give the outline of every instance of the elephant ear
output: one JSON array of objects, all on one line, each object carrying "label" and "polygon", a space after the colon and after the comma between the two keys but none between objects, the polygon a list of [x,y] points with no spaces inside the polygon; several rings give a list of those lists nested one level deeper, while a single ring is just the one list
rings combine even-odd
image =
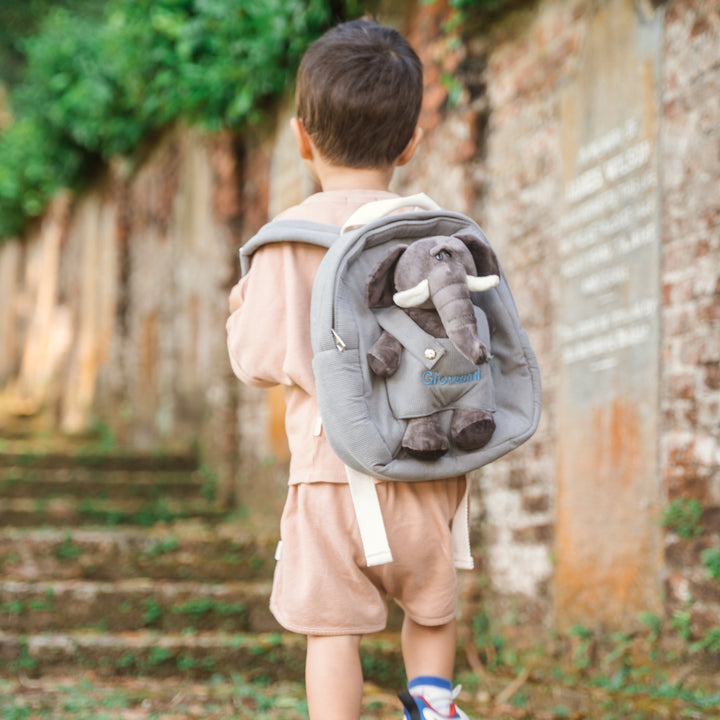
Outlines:
[{"label": "elephant ear", "polygon": [[369,309],[387,307],[393,304],[393,295],[395,291],[393,279],[395,267],[400,257],[409,246],[402,244],[393,247],[385,254],[369,274],[365,290],[365,301]]},{"label": "elephant ear", "polygon": [[477,276],[500,275],[498,260],[494,252],[487,243],[483,242],[479,237],[470,233],[459,233],[454,236],[463,242],[468,248],[473,257],[475,263]]}]

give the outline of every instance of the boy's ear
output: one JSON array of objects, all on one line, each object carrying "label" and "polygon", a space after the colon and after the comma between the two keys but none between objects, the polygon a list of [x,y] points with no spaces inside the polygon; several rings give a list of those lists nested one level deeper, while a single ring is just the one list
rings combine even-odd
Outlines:
[{"label": "boy's ear", "polygon": [[301,120],[296,117],[290,118],[290,127],[295,137],[299,153],[303,160],[313,160],[313,147],[309,136]]},{"label": "boy's ear", "polygon": [[417,126],[414,131],[410,140],[396,162],[396,166],[401,166],[407,164],[412,158],[416,150],[422,139],[424,132],[421,127]]}]

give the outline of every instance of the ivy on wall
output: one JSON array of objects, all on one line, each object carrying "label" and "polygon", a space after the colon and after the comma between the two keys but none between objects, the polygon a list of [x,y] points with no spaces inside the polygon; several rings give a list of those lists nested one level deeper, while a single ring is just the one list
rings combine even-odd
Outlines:
[{"label": "ivy on wall", "polygon": [[25,41],[26,66],[21,82],[12,89],[10,100],[14,121],[0,135],[0,240],[19,234],[28,219],[41,213],[54,193],[63,186],[78,189],[106,159],[119,155],[131,155],[143,138],[154,131],[178,120],[210,129],[236,128],[257,119],[265,104],[291,82],[303,49],[346,11],[349,4],[317,0],[109,0],[100,19],[76,14],[61,8],[49,13],[36,35]]},{"label": "ivy on wall", "polygon": [[[306,46],[332,24],[377,7],[377,0],[152,0],[105,0],[100,13],[84,0],[66,0],[48,5],[44,0],[28,0],[34,24],[41,15],[46,16],[35,34],[22,40],[24,72],[12,89],[10,103],[14,121],[0,133],[0,241],[20,234],[30,218],[40,215],[59,188],[80,189],[111,156],[131,156],[149,134],[178,120],[208,129],[236,128],[257,120],[269,101],[293,81],[297,65]],[[457,13],[456,26],[476,12],[494,12],[519,0],[448,0]],[[23,17],[13,18],[17,26]]]}]

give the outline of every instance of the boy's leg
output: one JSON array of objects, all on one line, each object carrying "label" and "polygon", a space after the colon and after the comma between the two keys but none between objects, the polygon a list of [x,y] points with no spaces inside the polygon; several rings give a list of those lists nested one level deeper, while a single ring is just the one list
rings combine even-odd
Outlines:
[{"label": "boy's leg", "polygon": [[457,640],[456,631],[456,623],[454,619],[445,625],[435,626],[423,626],[416,622],[406,615],[403,623],[401,635],[403,657],[407,676],[409,680],[421,676],[434,676],[452,680],[453,675]]},{"label": "boy's leg", "polygon": [[[408,689],[400,694],[405,710],[405,718],[447,718],[451,720],[468,720],[466,715],[453,704],[454,694],[452,684],[457,639],[455,620],[439,626],[425,626],[416,622],[406,615],[402,630],[402,648],[408,681]],[[422,708],[431,711],[429,716]]]},{"label": "boy's leg", "polygon": [[361,635],[344,635],[342,636],[308,636],[307,641],[306,670],[306,690],[310,720],[359,720],[361,709],[363,689],[363,678],[359,652]]}]

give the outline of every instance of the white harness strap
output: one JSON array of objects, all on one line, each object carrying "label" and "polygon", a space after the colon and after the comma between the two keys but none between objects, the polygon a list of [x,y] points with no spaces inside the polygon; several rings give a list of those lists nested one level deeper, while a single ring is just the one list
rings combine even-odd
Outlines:
[{"label": "white harness strap", "polygon": [[392,562],[393,558],[388,542],[381,510],[373,478],[346,466],[346,470],[352,498],[368,567],[379,565]]},{"label": "white harness strap", "polygon": [[469,532],[469,495],[470,491],[468,482],[463,497],[456,511],[453,522],[452,529],[452,543],[454,564],[456,568],[469,570],[474,568],[474,562],[471,551]]},{"label": "white harness strap", "polygon": [[[346,466],[346,471],[367,564],[370,567],[392,562],[393,558],[388,542],[381,510],[373,478]],[[470,569],[474,567],[469,538],[469,488],[466,488],[464,495],[454,517],[452,528],[452,546],[455,567],[459,569]]]}]

